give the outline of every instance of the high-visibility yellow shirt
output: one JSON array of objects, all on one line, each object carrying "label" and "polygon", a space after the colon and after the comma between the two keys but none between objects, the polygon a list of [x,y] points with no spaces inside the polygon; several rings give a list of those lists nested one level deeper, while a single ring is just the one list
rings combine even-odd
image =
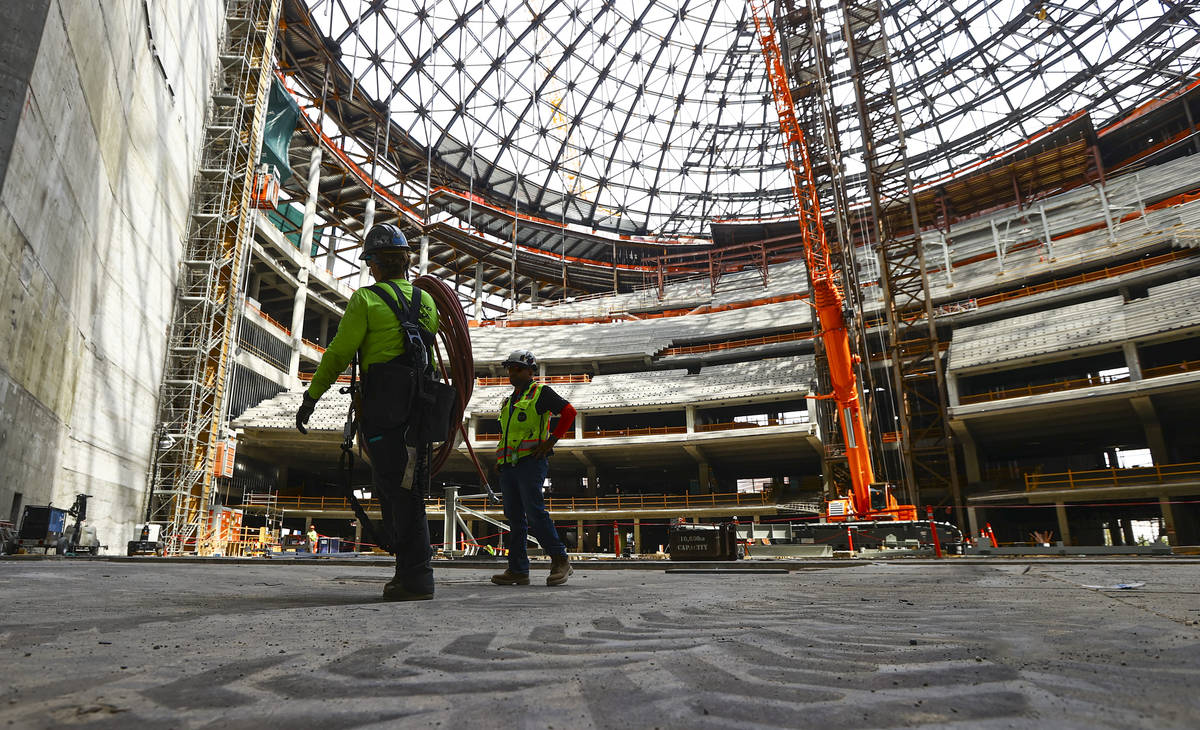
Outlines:
[{"label": "high-visibility yellow shirt", "polygon": [[[405,352],[406,346],[396,318],[391,308],[366,286],[355,291],[349,301],[334,338],[329,344],[318,366],[308,390],[309,396],[317,400],[348,367],[356,351],[361,351],[360,371],[365,372],[370,365],[390,360]],[[420,326],[428,333],[435,334],[438,329],[438,314],[432,297],[426,292],[421,292]],[[406,301],[411,301],[413,285],[404,279],[394,279]],[[388,284],[381,284],[387,295],[395,301],[394,294]]]}]

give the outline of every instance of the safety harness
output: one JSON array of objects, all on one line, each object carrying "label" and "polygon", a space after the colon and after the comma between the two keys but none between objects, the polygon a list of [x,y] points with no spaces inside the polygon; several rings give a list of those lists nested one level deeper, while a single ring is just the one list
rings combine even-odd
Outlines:
[{"label": "safety harness", "polygon": [[[362,405],[362,389],[359,384],[360,352],[356,352],[351,365],[350,385],[340,388],[340,392],[351,396],[341,447],[340,467],[345,470],[344,492],[356,516],[369,539],[376,545],[390,553],[396,553],[396,533],[386,495],[380,494],[383,528],[378,528],[368,515],[353,489],[354,451],[355,434],[359,431]],[[421,290],[413,287],[411,300],[406,301],[397,283],[385,282],[395,295],[394,300],[386,294],[386,290],[378,283],[368,288],[390,308],[397,319],[406,350],[398,359],[403,358],[414,372],[417,390],[420,395],[433,388],[425,388],[425,381],[432,381],[429,365],[428,349],[422,337],[419,323]],[[411,488],[415,494],[426,495],[430,476],[431,442],[416,445],[416,461]],[[429,407],[428,399],[418,396],[415,403],[403,403],[405,421],[413,411],[412,406]]]}]

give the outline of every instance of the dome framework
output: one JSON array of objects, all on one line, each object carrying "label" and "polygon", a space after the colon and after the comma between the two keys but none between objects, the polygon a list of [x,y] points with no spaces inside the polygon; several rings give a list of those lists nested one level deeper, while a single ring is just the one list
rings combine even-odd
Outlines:
[{"label": "dome framework", "polygon": [[[709,222],[731,219],[787,219],[792,207],[761,57],[746,3],[723,0],[678,3],[598,1],[397,3],[342,0],[310,0],[311,17],[360,93],[372,99],[411,144],[457,188],[494,195],[522,212],[588,228],[649,237],[704,236]],[[1139,1],[1039,3],[923,1],[885,4],[893,71],[915,179],[929,182],[979,161],[1082,109],[1103,124],[1190,78],[1200,69],[1196,48],[1199,27],[1187,2],[1167,6]],[[848,60],[836,53],[841,31],[835,3],[823,3],[821,23],[831,50],[830,87],[849,184],[861,178],[861,135],[857,128]]]}]

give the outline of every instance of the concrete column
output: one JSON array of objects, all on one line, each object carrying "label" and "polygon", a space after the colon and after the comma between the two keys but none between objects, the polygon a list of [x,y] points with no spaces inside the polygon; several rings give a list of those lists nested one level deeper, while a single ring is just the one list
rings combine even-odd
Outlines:
[{"label": "concrete column", "polygon": [[260,302],[261,282],[262,276],[257,272],[252,272],[251,275],[250,284],[248,288],[248,296],[258,302]]},{"label": "concrete column", "polygon": [[1129,370],[1131,381],[1136,382],[1143,379],[1142,368],[1141,370],[1140,359],[1136,343],[1132,342],[1125,342],[1122,346],[1123,353],[1125,358],[1126,364]]},{"label": "concrete column", "polygon": [[335,265],[337,258],[337,242],[334,236],[330,235],[326,237],[328,244],[328,249],[325,258],[325,269],[332,274],[334,271]]},{"label": "concrete column", "polygon": [[1163,522],[1163,528],[1168,541],[1172,548],[1177,544],[1176,527],[1171,503],[1169,497],[1164,495],[1158,498]]},{"label": "concrete column", "polygon": [[588,486],[587,491],[589,495],[598,495],[598,469],[594,466],[587,466],[587,473]]},{"label": "concrete column", "polygon": [[960,405],[958,377],[954,374],[947,372],[946,375],[947,395],[949,403],[949,407],[954,408]]},{"label": "concrete column", "polygon": [[538,304],[538,282],[535,280],[531,280],[530,285],[530,303],[534,305]]},{"label": "concrete column", "polygon": [[585,540],[584,523],[582,519],[578,519],[576,522],[576,542],[575,546],[576,552],[584,552],[585,544]]},{"label": "concrete column", "polygon": [[1155,465],[1169,463],[1169,455],[1163,430],[1155,408],[1149,396],[1138,396],[1130,399],[1130,403],[1136,412],[1141,423],[1146,437],[1147,445],[1151,452],[1152,459]]},{"label": "concrete column", "polygon": [[976,442],[965,422],[955,419],[951,419],[949,424],[963,450],[964,462],[968,484],[974,484],[982,481],[982,475]]},{"label": "concrete column", "polygon": [[813,432],[818,440],[824,443],[824,439],[821,426],[818,400],[811,393],[806,396],[806,409],[809,416],[809,421],[813,427]]},{"label": "concrete column", "polygon": [[969,536],[973,541],[979,530],[978,525],[977,511],[975,507],[967,507],[968,526]]},{"label": "concrete column", "polygon": [[475,266],[474,297],[474,319],[479,320],[483,319],[483,279],[484,265],[482,261],[478,261]]},{"label": "concrete column", "polygon": [[429,262],[429,238],[428,234],[424,233],[420,237],[420,243],[418,265],[418,275],[423,275],[428,272]]},{"label": "concrete column", "polygon": [[479,422],[480,418],[476,415],[470,415],[467,428],[468,434],[468,440],[472,442],[476,441]]},{"label": "concrete column", "polygon": [[[367,201],[365,208],[363,222],[363,235],[364,239],[374,224],[376,205],[374,198],[372,198]],[[365,261],[361,262],[358,279],[358,289],[370,285],[370,273]]]},{"label": "concrete column", "polygon": [[696,417],[696,408],[693,404],[686,406],[686,433],[690,434],[695,433]]},{"label": "concrete column", "polygon": [[299,245],[302,256],[306,263],[311,257],[311,248],[315,225],[315,213],[319,189],[322,150],[320,145],[314,145],[310,158],[307,185],[307,194],[304,209]]},{"label": "concrete column", "polygon": [[1055,506],[1059,532],[1062,541],[1064,546],[1069,546],[1073,545],[1065,504],[1056,502]]},{"label": "concrete column", "polygon": [[544,363],[539,362],[538,366],[539,368],[538,375],[543,379],[546,375],[546,367]]},{"label": "concrete column", "polygon": [[329,332],[330,318],[328,314],[323,314],[320,319],[319,338],[319,343],[323,346],[328,346],[329,339],[328,332]]},{"label": "concrete column", "polygon": [[1132,546],[1136,545],[1132,530],[1132,520],[1129,518],[1121,518],[1119,522],[1123,539],[1123,544],[1126,546]]},{"label": "concrete column", "polygon": [[633,521],[633,547],[636,553],[644,553],[642,546],[640,528],[640,519],[634,516]]},{"label": "concrete column", "polygon": [[309,270],[306,266],[297,273],[298,286],[294,296],[292,316],[290,327],[292,339],[292,350],[289,365],[289,375],[296,379],[298,373],[301,343],[303,336],[304,319],[307,297],[307,285],[309,278]]},{"label": "concrete column", "polygon": [[1111,546],[1121,546],[1121,536],[1119,522],[1115,521],[1109,521],[1111,522],[1105,523],[1103,533],[1107,535],[1107,544]]},{"label": "concrete column", "polygon": [[711,483],[711,471],[708,462],[700,462],[698,468],[698,473],[699,489],[701,494],[707,494],[712,492]]},{"label": "concrete column", "polygon": [[355,519],[355,551],[358,552],[363,550],[362,541],[362,534],[363,528],[361,522]]},{"label": "concrete column", "polygon": [[585,425],[585,413],[577,411],[574,424],[575,439],[581,443],[584,437]]}]

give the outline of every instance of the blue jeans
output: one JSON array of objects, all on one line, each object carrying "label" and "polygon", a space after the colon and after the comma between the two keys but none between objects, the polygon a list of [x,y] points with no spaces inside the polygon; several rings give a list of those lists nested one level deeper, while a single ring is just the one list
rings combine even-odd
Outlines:
[{"label": "blue jeans", "polygon": [[548,555],[565,557],[567,552],[548,513],[543,499],[542,490],[548,467],[548,459],[527,457],[513,466],[499,470],[505,516],[508,521],[510,530],[506,538],[509,570],[515,573],[529,573],[530,567],[526,544],[527,533],[531,532]]}]

